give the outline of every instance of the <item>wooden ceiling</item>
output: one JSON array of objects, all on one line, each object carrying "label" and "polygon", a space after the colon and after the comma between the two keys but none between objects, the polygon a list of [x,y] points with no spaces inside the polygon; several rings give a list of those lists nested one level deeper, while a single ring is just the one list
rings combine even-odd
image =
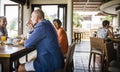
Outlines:
[{"label": "wooden ceiling", "polygon": [[109,1],[111,0],[73,0],[73,10],[76,11],[100,11],[99,7],[104,3]]}]

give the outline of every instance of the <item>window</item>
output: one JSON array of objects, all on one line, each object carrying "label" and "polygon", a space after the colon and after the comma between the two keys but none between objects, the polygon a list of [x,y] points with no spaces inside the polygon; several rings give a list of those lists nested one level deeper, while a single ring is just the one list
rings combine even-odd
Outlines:
[{"label": "window", "polygon": [[21,16],[22,18],[21,13],[21,8],[19,4],[5,4],[4,7],[4,16],[8,17],[7,18],[7,22],[8,22],[7,26],[8,34],[9,37],[15,37],[21,34],[22,34],[22,26],[21,22],[22,24]]},{"label": "window", "polygon": [[[5,12],[4,10],[5,14],[4,14],[7,18],[7,22],[8,22],[7,26],[8,34],[9,37],[16,36],[18,35],[18,12],[19,8],[18,10],[18,5],[5,5]],[[14,14],[13,12],[14,10]]]},{"label": "window", "polygon": [[23,27],[22,20],[23,22],[22,18],[23,20],[22,16],[23,10],[23,6],[20,4],[14,2],[10,0],[0,0],[0,16],[6,16],[7,18],[8,26],[7,24],[8,36],[10,37],[14,37],[23,33]]},{"label": "window", "polygon": [[58,17],[61,21],[63,25],[63,27],[66,31],[67,29],[67,10],[66,5],[58,5]]},{"label": "window", "polygon": [[55,18],[59,18],[57,16],[57,12],[58,8],[57,5],[49,5],[51,6],[47,5],[42,5],[41,8],[44,12],[45,14],[45,19],[50,20],[52,24],[52,22]]},{"label": "window", "polygon": [[32,7],[32,11],[38,8],[42,9],[45,15],[45,19],[52,21],[50,22],[53,23],[53,20],[56,18],[60,19],[62,23],[62,26],[66,31],[67,27],[66,29],[67,24],[66,26],[67,22],[66,19],[67,21],[67,13],[66,15],[67,11],[67,5],[65,4],[51,5],[41,5],[33,4]]}]

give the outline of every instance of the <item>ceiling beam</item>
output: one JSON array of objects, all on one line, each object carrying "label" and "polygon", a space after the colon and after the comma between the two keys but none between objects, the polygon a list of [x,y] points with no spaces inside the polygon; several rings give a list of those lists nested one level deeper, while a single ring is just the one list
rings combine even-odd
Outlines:
[{"label": "ceiling beam", "polygon": [[[88,5],[90,4],[95,5],[101,5],[103,3],[101,2],[89,2]],[[74,5],[78,4],[82,5],[80,4],[85,4],[87,2],[73,2]]]},{"label": "ceiling beam", "polygon": [[91,12],[95,11],[99,11],[99,9],[95,9],[93,8],[92,10],[92,8],[84,10],[82,9],[84,8],[77,8],[79,9],[76,8],[72,10],[77,11],[93,11]]},{"label": "ceiling beam", "polygon": [[[104,2],[106,0],[90,0],[90,2]],[[73,2],[86,2],[88,0],[73,0]]]},{"label": "ceiling beam", "polygon": [[[73,5],[73,8],[84,8],[84,6],[80,6],[74,7]],[[91,7],[87,6],[86,8],[98,8],[96,7]]]},{"label": "ceiling beam", "polygon": [[[102,6],[100,5],[106,2],[111,0],[73,0],[73,10],[79,10],[79,9],[85,11],[89,11],[87,10],[93,11],[97,11],[95,10],[99,11],[98,10],[100,11],[99,7]],[[82,9],[80,9],[80,8],[81,8]]]}]

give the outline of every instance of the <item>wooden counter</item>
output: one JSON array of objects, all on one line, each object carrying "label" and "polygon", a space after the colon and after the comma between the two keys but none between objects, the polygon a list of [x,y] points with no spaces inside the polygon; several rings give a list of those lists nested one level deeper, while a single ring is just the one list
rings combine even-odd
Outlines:
[{"label": "wooden counter", "polygon": [[26,55],[31,52],[35,50],[35,48],[31,48],[27,49],[22,46],[18,46],[8,45],[3,45],[5,46],[0,46],[0,62],[2,65],[2,72],[12,72],[13,70],[13,62]]}]

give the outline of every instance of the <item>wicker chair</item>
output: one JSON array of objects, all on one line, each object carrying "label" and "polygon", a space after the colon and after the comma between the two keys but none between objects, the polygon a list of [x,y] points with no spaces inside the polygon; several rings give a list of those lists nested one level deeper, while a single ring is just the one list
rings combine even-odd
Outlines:
[{"label": "wicker chair", "polygon": [[89,59],[89,65],[88,66],[90,70],[90,66],[92,57],[93,54],[93,64],[95,67],[95,63],[96,55],[99,55],[101,58],[101,71],[103,71],[103,63],[105,54],[104,51],[105,46],[104,39],[103,38],[91,37],[90,38],[90,43],[91,47]]}]

